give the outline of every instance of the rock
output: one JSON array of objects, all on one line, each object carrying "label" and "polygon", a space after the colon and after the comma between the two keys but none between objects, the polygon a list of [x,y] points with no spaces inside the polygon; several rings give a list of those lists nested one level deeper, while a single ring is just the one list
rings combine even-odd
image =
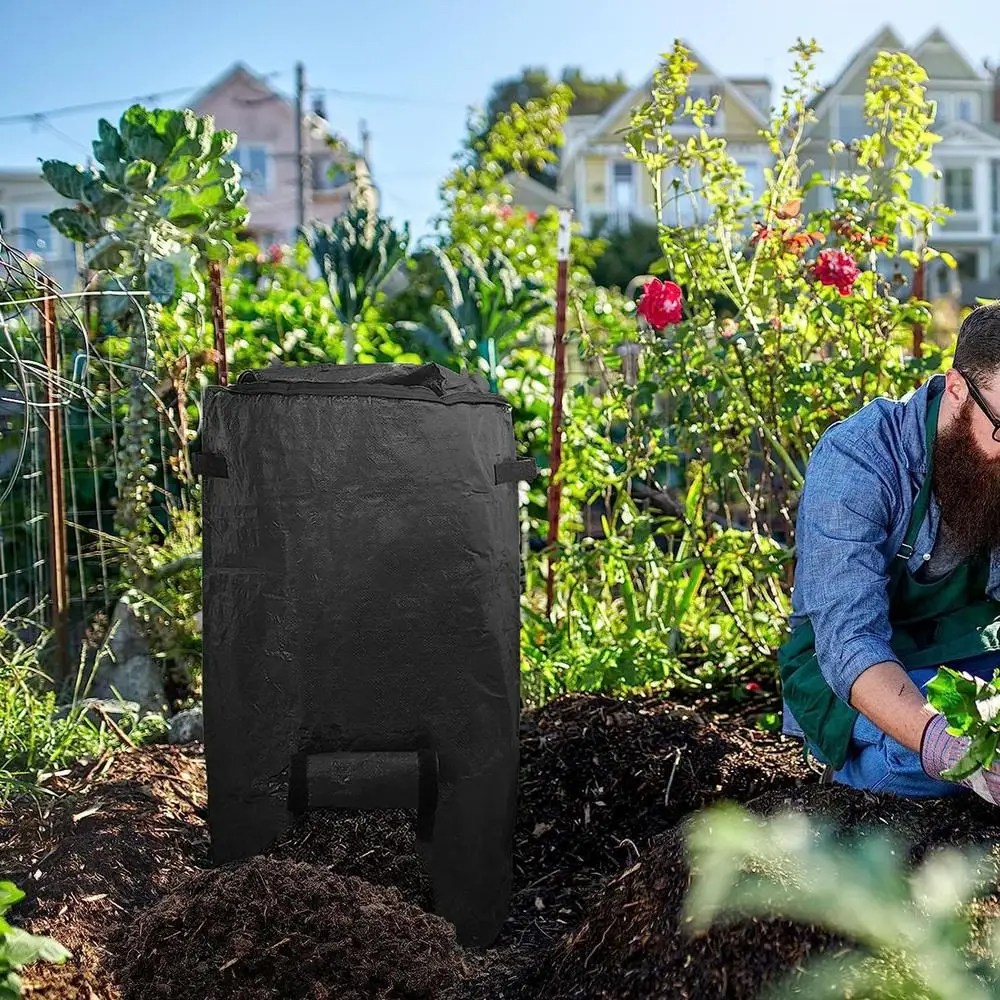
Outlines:
[{"label": "rock", "polygon": [[93,698],[137,702],[144,713],[163,714],[167,709],[167,701],[162,671],[152,656],[139,619],[126,602],[118,602],[108,638],[99,653],[91,693]]},{"label": "rock", "polygon": [[204,741],[204,729],[203,710],[201,706],[179,712],[169,719],[169,743],[174,744],[184,744]]}]

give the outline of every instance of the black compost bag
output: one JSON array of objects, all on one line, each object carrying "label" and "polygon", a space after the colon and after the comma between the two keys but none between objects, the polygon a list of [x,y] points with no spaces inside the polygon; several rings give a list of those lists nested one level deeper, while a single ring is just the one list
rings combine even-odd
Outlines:
[{"label": "black compost bag", "polygon": [[216,864],[262,852],[305,810],[320,808],[416,808],[420,850],[432,878],[435,910],[455,924],[462,943],[485,944],[494,939],[506,915],[510,889],[518,768],[519,676],[519,541],[517,481],[534,478],[534,461],[517,461],[509,403],[489,393],[484,379],[429,365],[373,364],[293,367],[248,371],[233,386],[207,389],[197,470],[204,476],[204,708],[210,832]]}]

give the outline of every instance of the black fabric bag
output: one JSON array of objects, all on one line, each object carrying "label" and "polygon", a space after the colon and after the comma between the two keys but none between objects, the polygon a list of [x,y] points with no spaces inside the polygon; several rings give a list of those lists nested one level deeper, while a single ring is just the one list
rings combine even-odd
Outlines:
[{"label": "black fabric bag", "polygon": [[433,884],[435,911],[456,925],[460,942],[484,946],[494,940],[508,911],[518,773],[519,675],[519,540],[517,482],[535,477],[535,462],[516,460],[510,408],[479,376],[458,374],[436,365],[371,364],[290,367],[243,372],[236,385],[207,389],[197,470],[204,476],[204,707],[210,831],[216,864],[262,852],[305,810],[319,808],[410,808],[418,810],[418,843]]}]

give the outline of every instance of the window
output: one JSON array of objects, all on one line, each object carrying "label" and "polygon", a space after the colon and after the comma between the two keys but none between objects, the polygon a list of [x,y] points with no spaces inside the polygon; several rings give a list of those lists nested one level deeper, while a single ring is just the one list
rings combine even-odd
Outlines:
[{"label": "window", "polygon": [[635,172],[635,164],[628,162],[618,162],[613,165],[612,202],[614,206],[619,209],[632,207],[635,203],[636,197]]},{"label": "window", "polygon": [[22,211],[20,228],[12,233],[12,242],[25,252],[35,252],[47,260],[55,259],[56,248],[55,244],[56,232],[49,222],[45,217],[49,211],[41,209],[26,209]]},{"label": "window", "polygon": [[975,120],[973,112],[973,98],[970,96],[961,96],[956,99],[956,119],[964,121],[971,122]]},{"label": "window", "polygon": [[663,172],[663,206],[662,221],[669,226],[687,227],[706,222],[709,214],[707,203],[701,191],[702,183],[698,169],[694,166],[683,172],[675,166]]},{"label": "window", "polygon": [[926,180],[924,176],[917,171],[911,171],[910,174],[912,181],[910,191],[910,199],[914,202],[921,205],[926,204]]},{"label": "window", "polygon": [[260,193],[266,193],[269,188],[269,176],[270,154],[267,146],[250,144],[242,145],[238,144],[231,154],[233,160],[240,165],[242,176],[241,181],[247,192]]},{"label": "window", "polygon": [[[707,84],[701,85],[693,85],[689,87],[688,95],[693,103],[701,99],[710,108],[716,96],[715,92],[716,88],[713,85]],[[712,124],[715,119],[715,115],[711,111],[707,111],[705,118],[706,124]]]},{"label": "window", "polygon": [[860,97],[844,97],[840,99],[838,110],[838,125],[836,138],[848,143],[865,136],[871,132],[864,115],[864,99]]},{"label": "window", "polygon": [[970,166],[944,169],[944,199],[946,206],[957,212],[970,212],[975,211],[973,170]]},{"label": "window", "polygon": [[312,161],[314,189],[320,191],[332,191],[350,182],[350,176],[340,163],[335,164],[331,157],[314,157]]},{"label": "window", "polygon": [[737,161],[737,163],[745,172],[745,176],[747,183],[752,187],[752,196],[755,200],[761,197],[764,192],[764,170],[762,165],[756,161]]}]

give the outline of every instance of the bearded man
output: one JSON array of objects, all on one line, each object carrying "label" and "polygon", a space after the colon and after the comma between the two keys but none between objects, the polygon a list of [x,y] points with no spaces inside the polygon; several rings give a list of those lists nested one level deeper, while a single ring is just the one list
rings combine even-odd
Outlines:
[{"label": "bearded man", "polygon": [[952,369],[932,377],[905,401],[877,399],[824,433],[808,464],[796,522],[797,558],[790,623],[793,633],[780,651],[785,733],[798,735],[826,768],[824,778],[857,788],[915,798],[933,798],[971,790],[990,803],[1000,803],[1000,763],[957,783],[940,777],[964,755],[970,740],[948,735],[946,719],[926,702],[926,686],[941,665],[990,681],[1000,663],[1000,302],[973,309],[960,328]]}]

